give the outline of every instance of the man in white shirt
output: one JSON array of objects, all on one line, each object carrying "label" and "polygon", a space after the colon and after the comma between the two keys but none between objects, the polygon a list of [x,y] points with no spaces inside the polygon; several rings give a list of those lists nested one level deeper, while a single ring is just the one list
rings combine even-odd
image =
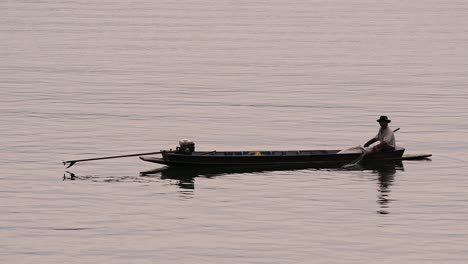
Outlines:
[{"label": "man in white shirt", "polygon": [[379,143],[372,148],[372,152],[386,151],[390,151],[395,149],[396,144],[395,143],[395,137],[393,132],[388,125],[391,121],[392,120],[389,120],[387,116],[380,116],[380,118],[376,121],[380,123],[380,128],[377,135],[373,138],[368,141],[363,147],[367,147],[376,142],[379,141]]}]

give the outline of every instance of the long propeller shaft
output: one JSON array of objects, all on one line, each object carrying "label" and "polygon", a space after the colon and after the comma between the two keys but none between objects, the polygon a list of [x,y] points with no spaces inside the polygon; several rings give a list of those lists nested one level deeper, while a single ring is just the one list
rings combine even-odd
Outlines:
[{"label": "long propeller shaft", "polygon": [[141,153],[132,154],[113,156],[101,157],[95,158],[81,159],[77,160],[73,160],[63,161],[64,166],[68,164],[69,165],[65,168],[69,168],[75,164],[75,163],[87,161],[101,160],[108,159],[122,158],[127,157],[140,156],[151,155],[160,154],[161,152],[160,150],[159,152],[155,152]]}]

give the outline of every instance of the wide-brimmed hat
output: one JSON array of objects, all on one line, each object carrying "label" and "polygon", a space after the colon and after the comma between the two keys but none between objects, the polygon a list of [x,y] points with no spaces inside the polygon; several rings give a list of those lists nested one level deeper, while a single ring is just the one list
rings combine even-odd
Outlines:
[{"label": "wide-brimmed hat", "polygon": [[380,118],[376,121],[379,122],[385,122],[389,123],[392,121],[386,116],[380,116]]}]

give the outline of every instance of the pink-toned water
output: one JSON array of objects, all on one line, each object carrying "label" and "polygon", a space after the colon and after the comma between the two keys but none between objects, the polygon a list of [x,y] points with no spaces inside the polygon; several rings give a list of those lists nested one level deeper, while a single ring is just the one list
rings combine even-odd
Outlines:
[{"label": "pink-toned water", "polygon": [[[376,263],[466,263],[468,259],[467,197],[468,63],[468,3],[464,1],[279,1],[1,1],[0,10],[0,263]],[[433,153],[432,161],[406,161],[397,167],[357,170],[301,170],[203,175],[193,178],[156,174],[141,177],[140,172],[159,167],[133,158],[77,164],[65,172],[61,160],[154,151],[175,147],[180,138],[193,138],[198,150],[269,149],[339,149],[363,144],[378,131],[376,120],[383,113],[392,119],[391,128],[402,127],[396,134],[397,144],[406,148],[407,153]]]}]

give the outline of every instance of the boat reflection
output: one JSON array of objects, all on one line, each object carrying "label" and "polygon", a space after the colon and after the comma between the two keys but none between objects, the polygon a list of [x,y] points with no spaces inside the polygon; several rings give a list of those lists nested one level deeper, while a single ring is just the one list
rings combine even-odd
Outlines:
[{"label": "boat reflection", "polygon": [[[241,166],[235,167],[231,166],[217,166],[213,167],[164,167],[141,172],[139,176],[109,176],[105,177],[99,176],[79,176],[67,171],[62,180],[88,180],[102,182],[122,182],[126,181],[139,182],[151,182],[163,180],[171,180],[171,183],[179,187],[184,194],[192,194],[195,187],[195,182],[197,177],[211,178],[218,176],[234,174],[240,174],[259,173],[275,171],[294,171],[305,170],[316,171],[325,170],[348,171],[350,170],[339,167],[320,168],[307,166]],[[370,171],[377,176],[377,191],[378,189],[377,202],[379,205],[378,214],[388,214],[389,205],[391,201],[390,194],[390,189],[395,180],[395,176],[398,171],[404,171],[404,167],[402,161],[386,161],[385,163],[373,162],[364,162],[352,168],[352,171]]]},{"label": "boat reflection", "polygon": [[202,177],[209,178],[217,176],[233,174],[239,174],[258,173],[272,171],[286,171],[306,169],[310,168],[310,166],[305,167],[305,166],[300,167],[296,166],[273,166],[269,165],[261,166],[247,166],[214,166],[204,167],[200,166],[190,167],[170,167],[168,166],[148,171],[140,172],[140,176],[151,176],[151,177],[160,175],[161,179],[177,180],[180,188],[187,189],[194,189],[195,177]]},{"label": "boat reflection", "polygon": [[[261,166],[255,165],[257,166],[221,166],[199,167],[164,167],[142,172],[140,172],[140,176],[154,176],[161,175],[161,179],[169,179],[193,182],[196,177],[212,177],[233,174],[239,174],[258,173],[274,171],[285,171],[308,170],[346,170],[339,167],[328,167],[294,166],[273,166],[269,165]],[[383,163],[378,163],[374,162],[370,163],[363,163],[353,168],[353,170],[366,171],[370,170],[379,175],[379,182],[382,182],[382,186],[388,186],[389,182],[393,181],[393,177],[398,170],[404,170],[402,161],[387,162]]]},{"label": "boat reflection", "polygon": [[[164,167],[148,171],[141,172],[139,176],[146,177],[159,177],[162,179],[174,180],[176,185],[185,190],[193,190],[195,187],[195,178],[200,177],[210,178],[223,175],[238,174],[259,173],[273,171],[317,170],[345,170],[340,167],[330,168],[323,168],[288,166],[252,166],[230,167],[223,166],[219,167]],[[377,202],[379,205],[378,214],[389,214],[388,208],[391,201],[390,194],[390,188],[394,182],[397,171],[404,171],[404,167],[402,161],[394,161],[390,162],[386,161],[385,163],[373,162],[365,162],[353,168],[353,171],[370,171],[377,176],[377,185],[378,189]]]}]

